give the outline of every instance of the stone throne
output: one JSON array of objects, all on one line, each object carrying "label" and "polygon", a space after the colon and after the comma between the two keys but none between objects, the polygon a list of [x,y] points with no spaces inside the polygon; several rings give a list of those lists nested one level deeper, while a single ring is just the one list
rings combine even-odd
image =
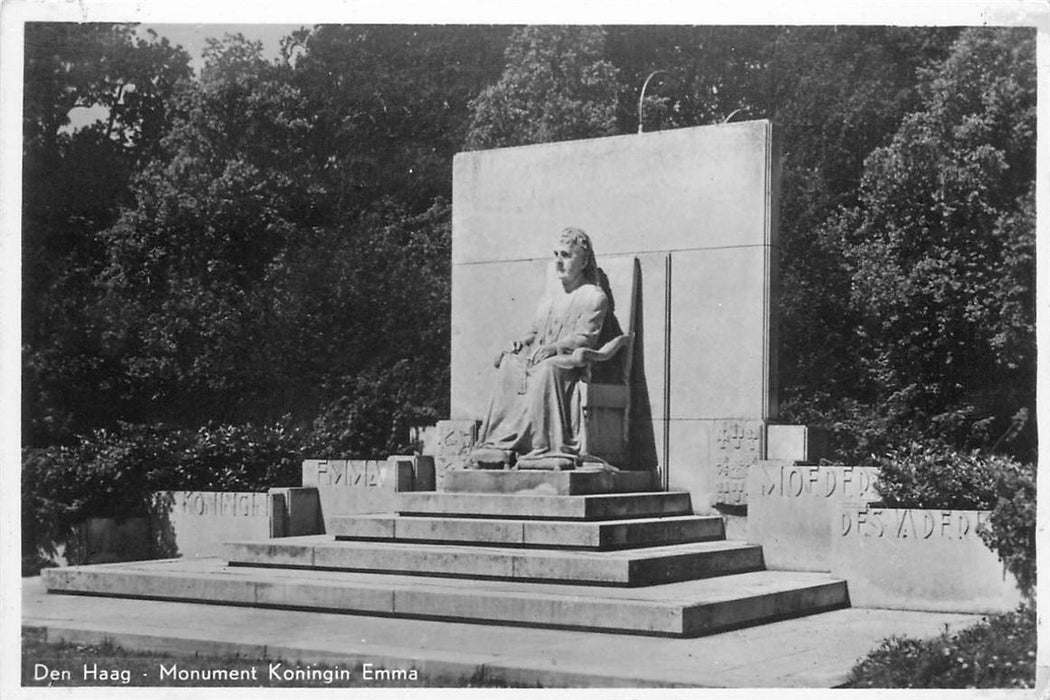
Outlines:
[{"label": "stone throne", "polygon": [[631,376],[635,336],[634,332],[635,302],[638,288],[639,266],[635,257],[610,260],[599,268],[601,283],[610,299],[610,310],[602,331],[599,347],[595,349],[580,348],[572,354],[575,365],[585,368],[584,378],[577,386],[581,410],[580,423],[580,451],[583,464],[598,461],[620,467],[626,466],[630,453],[629,447],[631,398]]},{"label": "stone throne", "polygon": [[[629,436],[631,397],[631,376],[635,336],[633,332],[639,272],[638,259],[631,257],[611,260],[598,268],[598,284],[609,299],[609,308],[595,348],[577,348],[567,358],[571,364],[581,370],[581,378],[574,388],[574,397],[571,401],[571,428],[579,446],[578,458],[570,462],[563,457],[535,458],[514,462],[508,454],[496,449],[484,451],[493,458],[502,455],[504,469],[565,470],[577,468],[597,468],[617,470],[626,465],[629,458]],[[560,281],[553,260],[546,270],[546,294],[555,295],[560,288]],[[481,468],[480,464],[471,463],[471,467]]]}]

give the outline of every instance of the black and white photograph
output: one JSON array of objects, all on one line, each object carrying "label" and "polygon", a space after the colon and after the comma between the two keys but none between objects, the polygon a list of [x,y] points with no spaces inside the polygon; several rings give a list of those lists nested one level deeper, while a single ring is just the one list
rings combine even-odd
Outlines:
[{"label": "black and white photograph", "polygon": [[2,695],[101,697],[114,688],[206,697],[217,689],[404,691],[468,688],[500,693],[605,689],[612,699],[655,688],[680,693],[854,689],[968,689],[985,697],[1048,697],[1050,654],[1036,561],[1049,555],[1047,480],[1037,445],[1048,415],[1038,349],[1047,350],[1047,251],[1050,6],[1040,1],[853,3],[796,8],[749,0],[717,11],[670,2],[540,4],[528,11],[456,3],[444,8],[370,2],[262,4],[8,1],[0,9],[0,285],[2,289]]}]

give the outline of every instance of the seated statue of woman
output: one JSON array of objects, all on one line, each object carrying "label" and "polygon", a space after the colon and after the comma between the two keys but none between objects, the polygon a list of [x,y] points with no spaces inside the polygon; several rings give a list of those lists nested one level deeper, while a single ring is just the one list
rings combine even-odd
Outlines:
[{"label": "seated statue of woman", "polygon": [[591,240],[583,230],[569,227],[562,232],[554,250],[554,270],[559,281],[541,299],[529,333],[505,346],[497,358],[498,377],[479,435],[478,447],[472,453],[473,461],[481,468],[507,467],[564,469],[574,467],[580,454],[579,395],[575,388],[584,371],[572,360],[573,352],[580,348],[595,348],[609,308],[608,298],[598,284],[598,270]]}]

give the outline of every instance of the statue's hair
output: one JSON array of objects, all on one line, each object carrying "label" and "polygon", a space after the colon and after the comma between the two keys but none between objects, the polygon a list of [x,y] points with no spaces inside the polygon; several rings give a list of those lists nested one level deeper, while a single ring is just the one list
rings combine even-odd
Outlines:
[{"label": "statue's hair", "polygon": [[586,257],[583,273],[584,278],[590,283],[595,284],[598,282],[598,268],[592,243],[588,234],[580,228],[569,226],[562,229],[560,240],[570,246],[584,249]]}]

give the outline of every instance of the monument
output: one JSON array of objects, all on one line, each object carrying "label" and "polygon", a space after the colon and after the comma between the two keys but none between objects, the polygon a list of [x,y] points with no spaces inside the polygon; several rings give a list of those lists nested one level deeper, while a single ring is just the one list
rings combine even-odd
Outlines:
[{"label": "monument", "polygon": [[525,326],[542,291],[552,235],[570,223],[588,232],[594,239],[600,268],[636,258],[640,271],[639,297],[633,320],[635,333],[629,451],[619,468],[657,472],[661,486],[688,490],[698,511],[717,505],[743,506],[746,502],[746,476],[751,464],[765,456],[765,426],[776,418],[776,324],[778,147],[772,126],[767,120],[460,154],[454,162],[452,277],[451,419],[468,426],[484,417],[492,379],[491,362],[513,327]]}]

